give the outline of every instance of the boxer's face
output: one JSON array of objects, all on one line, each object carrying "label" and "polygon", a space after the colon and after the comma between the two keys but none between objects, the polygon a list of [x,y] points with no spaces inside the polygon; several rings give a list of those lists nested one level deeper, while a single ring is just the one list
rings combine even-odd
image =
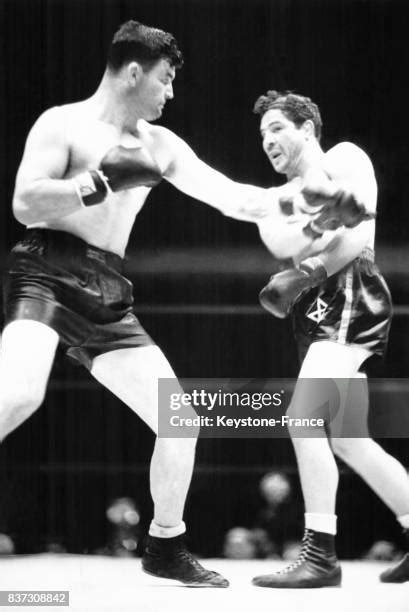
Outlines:
[{"label": "boxer's face", "polygon": [[167,60],[162,58],[147,71],[143,71],[138,82],[137,93],[137,101],[139,116],[149,121],[157,119],[162,115],[163,109],[167,101],[173,98],[173,88],[172,84],[175,77],[175,68],[171,66]]},{"label": "boxer's face", "polygon": [[276,172],[285,174],[290,178],[297,175],[297,169],[299,165],[306,147],[307,141],[306,133],[302,126],[298,127],[278,109],[270,109],[262,116],[260,127],[263,148],[271,163]]}]

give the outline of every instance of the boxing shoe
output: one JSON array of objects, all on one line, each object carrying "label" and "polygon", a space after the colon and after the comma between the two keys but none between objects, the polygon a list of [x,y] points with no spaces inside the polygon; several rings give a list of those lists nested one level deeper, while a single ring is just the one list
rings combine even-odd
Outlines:
[{"label": "boxing shoe", "polygon": [[379,577],[381,582],[388,583],[401,583],[409,581],[409,553],[407,553],[396,565],[388,569],[381,573]]},{"label": "boxing shoe", "polygon": [[[406,553],[404,556],[397,564],[381,573],[379,577],[381,582],[388,583],[403,583],[409,580],[409,553]],[[405,530],[405,534],[409,543],[409,530]]]},{"label": "boxing shoe", "polygon": [[282,570],[273,574],[258,576],[252,579],[252,583],[257,586],[273,588],[314,588],[340,586],[341,582],[341,569],[336,556],[334,545],[334,536],[326,533],[306,529],[304,534],[301,551],[296,561]]},{"label": "boxing shoe", "polygon": [[177,580],[190,587],[208,587],[225,588],[229,586],[229,582],[222,576],[216,572],[205,569],[192,555],[186,548],[184,535],[180,535],[172,538],[159,538],[151,536],[147,537],[146,547],[142,557],[142,568],[147,573],[158,577]]}]

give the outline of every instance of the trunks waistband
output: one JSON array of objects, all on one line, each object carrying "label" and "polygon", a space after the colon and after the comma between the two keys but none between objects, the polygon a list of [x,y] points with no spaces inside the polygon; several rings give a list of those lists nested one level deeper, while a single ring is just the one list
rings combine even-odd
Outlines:
[{"label": "trunks waistband", "polygon": [[36,246],[45,248],[48,253],[54,253],[62,258],[67,257],[71,258],[76,257],[84,257],[95,260],[120,272],[122,272],[124,264],[124,260],[121,256],[99,248],[89,244],[80,238],[74,235],[64,231],[39,228],[26,229],[23,239],[19,242],[23,246]]}]

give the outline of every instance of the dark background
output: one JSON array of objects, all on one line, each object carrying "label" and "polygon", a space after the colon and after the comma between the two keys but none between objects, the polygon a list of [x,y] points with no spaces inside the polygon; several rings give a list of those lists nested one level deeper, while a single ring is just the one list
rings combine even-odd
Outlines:
[{"label": "dark background", "polygon": [[[168,104],[161,122],[184,138],[203,159],[236,180],[266,186],[279,183],[261,149],[257,117],[251,113],[255,99],[269,89],[290,89],[310,96],[321,108],[324,121],[323,149],[348,139],[363,147],[373,160],[379,184],[378,252],[380,265],[390,284],[397,307],[387,361],[377,375],[405,378],[408,371],[409,287],[407,242],[409,214],[407,205],[408,127],[408,3],[399,0],[1,0],[1,180],[0,257],[3,264],[8,248],[21,236],[23,228],[11,217],[11,199],[14,181],[28,131],[39,114],[49,107],[85,98],[94,92],[104,71],[106,50],[114,32],[123,21],[132,18],[174,33],[185,56],[185,66],[177,73],[174,101]],[[298,372],[288,323],[272,320],[257,307],[257,294],[272,268],[272,259],[260,243],[255,226],[225,218],[213,209],[188,198],[164,182],[150,195],[135,225],[129,249],[128,272],[134,281],[140,319],[166,353],[180,377],[290,377]],[[4,460],[0,530],[12,533],[20,552],[43,550],[47,538],[61,538],[70,551],[92,550],[103,544],[109,530],[103,512],[110,498],[129,494],[141,504],[144,526],[150,519],[147,466],[154,439],[123,405],[91,382],[87,374],[58,358],[44,407],[3,444],[0,453]],[[206,440],[199,443],[197,467],[186,512],[195,549],[204,554],[219,554],[224,531],[235,524],[252,525],[259,504],[257,484],[260,476],[271,466],[284,468],[298,487],[292,450],[289,441],[243,440]],[[346,470],[341,478],[339,547],[341,554],[349,556],[361,553],[375,538],[399,538],[392,516],[356,478]],[[408,465],[407,440],[382,441]]]}]

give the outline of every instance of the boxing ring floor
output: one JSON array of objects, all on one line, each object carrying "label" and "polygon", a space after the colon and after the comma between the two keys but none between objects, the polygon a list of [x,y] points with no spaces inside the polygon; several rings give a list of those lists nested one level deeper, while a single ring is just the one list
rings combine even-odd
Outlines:
[{"label": "boxing ring floor", "polygon": [[[311,612],[329,611],[334,612],[409,612],[409,582],[401,585],[389,585],[378,582],[378,575],[387,564],[363,561],[343,562],[344,579],[342,588],[332,588],[301,590],[282,590],[253,587],[250,582],[252,576],[281,569],[284,563],[275,561],[236,561],[220,559],[204,561],[205,566],[223,573],[231,582],[230,589],[206,589],[188,588],[171,581],[155,578],[143,573],[140,568],[140,559],[129,559],[95,556],[41,554],[0,558],[0,590],[70,590],[70,607],[46,606],[47,610],[62,610],[114,612],[247,612],[252,609],[260,611]],[[25,606],[24,609],[40,610],[39,607]],[[16,610],[16,607],[4,607],[9,610]]]}]

